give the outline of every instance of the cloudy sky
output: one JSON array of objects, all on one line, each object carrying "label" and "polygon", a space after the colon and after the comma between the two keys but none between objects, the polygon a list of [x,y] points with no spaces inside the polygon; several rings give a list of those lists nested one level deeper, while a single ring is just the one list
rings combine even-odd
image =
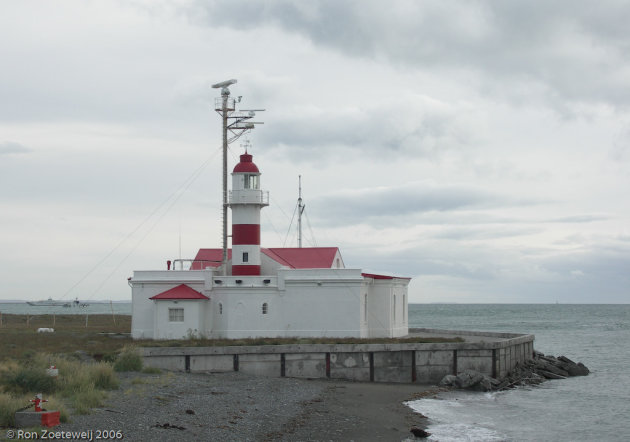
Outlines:
[{"label": "cloudy sky", "polygon": [[[306,206],[305,245],[339,246],[347,266],[412,277],[410,302],[495,302],[628,303],[630,297],[630,4],[625,1],[343,1],[36,1],[0,2],[0,279],[0,299],[131,299],[126,280],[136,269],[160,269],[172,258],[192,258],[199,247],[221,247],[220,119],[213,109],[216,82],[236,77],[231,94],[242,97],[241,108],[266,108],[257,119],[265,122],[248,137],[271,202],[262,215],[263,247],[296,246],[295,221],[289,230],[297,195],[298,175],[302,175]],[[231,146],[230,170],[242,149],[238,141]]]}]

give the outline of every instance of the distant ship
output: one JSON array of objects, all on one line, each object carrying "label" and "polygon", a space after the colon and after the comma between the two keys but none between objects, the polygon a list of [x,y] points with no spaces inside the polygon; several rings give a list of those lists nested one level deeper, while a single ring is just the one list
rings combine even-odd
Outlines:
[{"label": "distant ship", "polygon": [[27,301],[27,304],[32,306],[45,307],[56,306],[71,307],[75,306],[76,307],[80,307],[78,306],[85,307],[89,304],[79,302],[78,298],[71,302],[67,301],[61,301],[53,300],[50,296],[47,300],[35,301]]}]

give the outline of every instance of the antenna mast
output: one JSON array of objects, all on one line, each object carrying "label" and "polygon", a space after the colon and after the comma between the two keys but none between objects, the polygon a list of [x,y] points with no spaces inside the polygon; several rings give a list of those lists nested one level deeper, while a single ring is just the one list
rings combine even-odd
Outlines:
[{"label": "antenna mast", "polygon": [[237,111],[235,104],[241,101],[240,95],[237,100],[230,98],[230,93],[229,86],[237,83],[237,79],[231,79],[212,85],[212,88],[221,88],[221,97],[215,98],[215,111],[222,116],[223,154],[222,187],[222,269],[223,275],[227,275],[228,249],[227,241],[228,215],[227,162],[227,153],[228,145],[239,138],[245,133],[254,128],[256,124],[264,124],[261,122],[255,122],[247,121],[255,116],[257,111],[264,111],[264,109],[248,110]]},{"label": "antenna mast", "polygon": [[302,202],[301,176],[300,174],[299,177],[299,187],[298,210],[298,247],[302,249],[302,215],[305,208],[305,206]]}]

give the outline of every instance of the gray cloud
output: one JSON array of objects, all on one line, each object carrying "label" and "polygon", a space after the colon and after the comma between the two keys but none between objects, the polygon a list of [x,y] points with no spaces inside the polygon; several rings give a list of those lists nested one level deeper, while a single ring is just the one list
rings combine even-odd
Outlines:
[{"label": "gray cloud", "polygon": [[15,154],[20,154],[27,153],[31,151],[30,149],[21,144],[16,142],[7,141],[5,142],[0,142],[0,155]]},{"label": "gray cloud", "polygon": [[330,225],[342,225],[366,222],[377,226],[379,218],[384,218],[387,225],[403,223],[408,217],[425,212],[438,211],[449,211],[476,208],[486,208],[512,204],[507,197],[478,188],[458,186],[446,186],[437,188],[417,183],[397,187],[379,188],[340,192],[313,199],[310,205],[315,207],[313,213],[319,213],[318,222]]},{"label": "gray cloud", "polygon": [[333,160],[348,149],[360,150],[368,155],[376,155],[381,158],[386,153],[403,153],[410,156],[433,159],[451,150],[469,146],[474,137],[467,121],[468,109],[460,109],[450,106],[443,106],[419,96],[409,97],[403,100],[387,103],[379,103],[379,107],[356,109],[352,108],[340,109],[296,109],[284,115],[270,115],[271,121],[281,121],[282,124],[271,125],[259,133],[261,143],[271,149],[282,149],[295,161],[311,161],[315,158]]},{"label": "gray cloud", "polygon": [[[591,1],[529,2],[506,1],[502,2],[425,2],[403,1],[384,3],[380,1],[343,1],[325,0],[307,3],[284,0],[257,3],[230,0],[226,1],[198,2],[186,12],[193,22],[240,28],[246,23],[248,27],[278,27],[306,37],[315,44],[328,47],[350,56],[384,59],[399,65],[422,68],[456,68],[482,74],[487,90],[526,99],[534,89],[557,106],[565,107],[560,98],[576,101],[605,102],[624,106],[630,104],[630,76],[626,74],[630,66],[630,35],[625,28],[630,20],[630,10],[624,2],[607,2],[605,6],[594,8]],[[620,65],[621,69],[609,69],[613,65]]]}]

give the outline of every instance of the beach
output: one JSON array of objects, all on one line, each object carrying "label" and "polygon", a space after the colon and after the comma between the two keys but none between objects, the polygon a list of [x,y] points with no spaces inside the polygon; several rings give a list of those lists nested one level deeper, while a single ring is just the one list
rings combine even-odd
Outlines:
[{"label": "beach", "polygon": [[236,372],[226,373],[196,373],[164,372],[160,374],[125,373],[121,375],[121,387],[110,393],[106,405],[87,415],[72,415],[72,422],[60,425],[56,431],[120,430],[126,439],[132,441],[155,440],[188,441],[192,440],[297,441],[404,440],[411,437],[410,428],[414,426],[426,426],[425,419],[402,403],[435,388],[427,385],[358,383],[337,381],[257,377]]}]

